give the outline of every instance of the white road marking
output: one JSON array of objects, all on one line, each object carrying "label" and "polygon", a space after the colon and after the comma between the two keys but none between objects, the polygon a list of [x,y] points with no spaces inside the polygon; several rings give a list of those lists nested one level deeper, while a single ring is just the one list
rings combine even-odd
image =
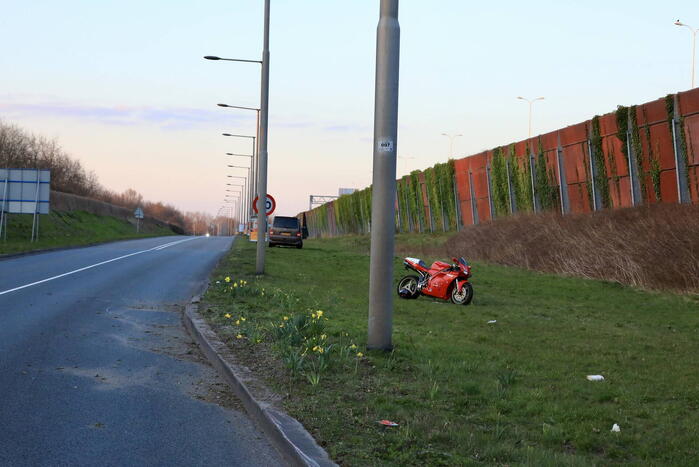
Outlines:
[{"label": "white road marking", "polygon": [[0,295],[7,294],[19,290],[37,285],[57,279],[80,272],[106,264],[137,255],[153,251],[157,251],[174,246],[181,243],[196,239],[202,237],[193,237],[171,242],[148,249],[139,251],[104,261],[51,277],[38,281],[27,284],[3,291],[0,291]]}]

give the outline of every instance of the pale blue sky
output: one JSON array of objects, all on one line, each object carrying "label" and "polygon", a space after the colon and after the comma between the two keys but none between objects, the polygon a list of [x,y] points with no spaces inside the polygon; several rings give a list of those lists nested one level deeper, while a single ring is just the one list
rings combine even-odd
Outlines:
[{"label": "pale blue sky", "polygon": [[[254,133],[254,114],[217,108],[217,102],[256,107],[259,99],[259,65],[203,61],[203,54],[259,59],[261,46],[262,1],[90,0],[0,1],[0,118],[41,134],[57,138],[67,150],[96,172],[104,185],[120,191],[132,186],[150,199],[170,202],[186,210],[198,209],[216,213],[224,196],[226,152],[245,152],[247,143],[218,135],[222,132]],[[527,137],[527,106],[515,96],[547,97],[534,106],[534,133],[542,133],[613,110],[617,105],[639,103],[690,87],[690,32],[672,24],[678,18],[699,28],[699,4],[695,1],[482,2],[402,0],[400,7],[402,38],[398,154],[398,173],[421,168],[448,159],[449,143],[443,132],[463,133],[453,148],[461,156]],[[276,196],[281,214],[293,214],[306,208],[309,194],[337,194],[337,188],[370,184],[375,34],[379,1],[272,0],[269,192]]]}]

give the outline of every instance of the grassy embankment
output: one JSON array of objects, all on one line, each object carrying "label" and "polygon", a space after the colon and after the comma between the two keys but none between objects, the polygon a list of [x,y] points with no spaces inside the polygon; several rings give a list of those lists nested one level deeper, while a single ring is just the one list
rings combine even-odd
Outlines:
[{"label": "grassy embankment", "polygon": [[108,216],[97,215],[81,211],[61,212],[51,210],[50,214],[41,216],[38,242],[31,243],[32,215],[10,215],[8,222],[7,242],[0,239],[0,254],[4,254],[69,246],[76,246],[109,241],[153,236],[172,235],[172,231],[166,227],[161,228],[147,225],[137,234],[134,225],[124,220]]},{"label": "grassy embankment", "polygon": [[[240,239],[218,269],[206,298],[209,311],[205,313],[240,358],[284,397],[284,408],[303,423],[336,461],[344,465],[468,465],[472,464],[603,465],[621,463],[686,465],[699,457],[699,378],[694,359],[699,351],[699,303],[685,296],[645,292],[609,283],[543,274],[507,267],[474,263],[474,303],[466,307],[428,299],[396,300],[394,316],[394,352],[365,351],[367,318],[368,240],[365,236],[307,241],[303,249],[270,249],[267,255],[267,276],[254,280],[254,245]],[[431,241],[423,236],[403,236],[398,238],[398,249],[418,251]],[[383,428],[376,423],[385,418],[401,424],[398,428]],[[603,374],[604,382],[586,381],[588,374]],[[396,258],[395,279],[406,273]],[[616,422],[622,431],[610,431]]]}]

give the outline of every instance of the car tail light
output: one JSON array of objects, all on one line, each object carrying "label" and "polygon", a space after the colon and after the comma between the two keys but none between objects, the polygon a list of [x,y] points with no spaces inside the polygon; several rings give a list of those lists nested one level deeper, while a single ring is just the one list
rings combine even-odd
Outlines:
[{"label": "car tail light", "polygon": [[296,234],[297,237],[300,237],[301,235],[300,231],[299,233],[298,231]]},{"label": "car tail light", "polygon": [[270,235],[273,235],[274,233],[273,229],[272,231],[271,229],[269,232]]}]

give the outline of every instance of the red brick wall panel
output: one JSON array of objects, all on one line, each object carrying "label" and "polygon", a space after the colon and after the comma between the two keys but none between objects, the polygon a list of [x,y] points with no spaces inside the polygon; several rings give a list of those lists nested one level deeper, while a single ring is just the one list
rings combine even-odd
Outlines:
[{"label": "red brick wall panel", "polygon": [[649,123],[653,124],[661,122],[666,122],[668,117],[665,102],[665,98],[661,98],[638,107],[643,110],[639,113],[645,116],[644,120],[638,120],[639,126],[641,123],[645,124]]},{"label": "red brick wall panel", "polygon": [[587,163],[586,144],[579,143],[571,146],[565,147],[563,150],[564,163],[566,180],[568,184],[583,182],[587,181],[585,168]]},{"label": "red brick wall panel", "polygon": [[669,202],[674,203],[678,202],[677,185],[677,178],[675,170],[662,171],[660,175],[661,198],[663,202]]},{"label": "red brick wall panel", "polygon": [[566,127],[560,130],[560,141],[562,146],[566,146],[582,142],[587,140],[587,130],[586,128],[587,122],[581,122],[581,123],[574,125]]},{"label": "red brick wall panel", "polygon": [[[675,157],[671,131],[667,123],[663,123],[650,126],[650,137],[653,156],[659,160],[661,169],[675,169]],[[641,130],[641,137],[645,148],[647,148],[647,144],[645,130]]]},{"label": "red brick wall panel", "polygon": [[482,198],[477,199],[477,208],[480,222],[491,221],[489,202],[488,197]]},{"label": "red brick wall panel", "polygon": [[689,114],[695,113],[699,113],[699,87],[689,91],[678,93],[680,115],[685,116]]},{"label": "red brick wall panel", "polygon": [[699,164],[699,114],[684,117],[684,128],[687,145],[687,159],[689,164],[692,165]]}]

